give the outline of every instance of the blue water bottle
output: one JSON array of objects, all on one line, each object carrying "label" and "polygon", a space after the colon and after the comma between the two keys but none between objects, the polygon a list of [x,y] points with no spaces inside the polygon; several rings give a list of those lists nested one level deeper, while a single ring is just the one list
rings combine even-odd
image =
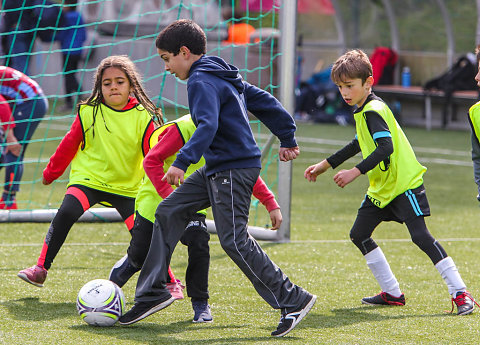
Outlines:
[{"label": "blue water bottle", "polygon": [[410,87],[411,85],[411,76],[409,67],[405,66],[402,71],[402,77],[401,79],[402,83],[402,87]]}]

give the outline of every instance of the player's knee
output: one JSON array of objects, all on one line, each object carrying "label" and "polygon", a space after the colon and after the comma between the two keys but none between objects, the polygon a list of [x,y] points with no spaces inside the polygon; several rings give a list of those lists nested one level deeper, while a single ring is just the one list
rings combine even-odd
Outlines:
[{"label": "player's knee", "polygon": [[129,258],[132,264],[136,267],[142,267],[148,252],[151,242],[152,232],[147,230],[145,231],[141,231],[138,229],[134,228],[131,233],[132,237],[129,247],[127,251]]},{"label": "player's knee", "polygon": [[351,240],[357,247],[362,253],[364,255],[365,255],[377,247],[377,245],[371,237],[360,236],[356,234],[351,232],[350,234],[350,238]]},{"label": "player's knee", "polygon": [[209,239],[210,241],[210,236],[205,227],[201,226],[200,227],[194,226],[196,227],[187,227],[184,233],[181,238],[181,243],[187,246],[192,246],[202,248],[208,245]]},{"label": "player's knee", "polygon": [[435,241],[432,237],[425,234],[419,233],[421,234],[415,234],[411,236],[411,239],[413,243],[419,247],[422,251],[426,251]]},{"label": "player's knee", "polygon": [[350,240],[358,247],[362,242],[368,238],[362,235],[355,231],[355,229],[351,229],[349,236],[350,236]]},{"label": "player's knee", "polygon": [[145,261],[148,251],[149,248],[147,246],[146,250],[139,247],[134,247],[130,246],[127,251],[128,254],[128,258],[133,266],[137,268],[141,268],[143,265]]}]

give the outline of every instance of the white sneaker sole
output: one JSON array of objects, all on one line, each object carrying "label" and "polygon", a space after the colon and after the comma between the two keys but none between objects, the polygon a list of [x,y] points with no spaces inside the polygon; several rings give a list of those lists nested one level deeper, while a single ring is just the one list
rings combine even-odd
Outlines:
[{"label": "white sneaker sole", "polygon": [[43,287],[43,284],[37,283],[32,281],[28,278],[26,274],[22,273],[18,273],[17,276],[28,283],[29,283],[35,286],[39,287]]}]

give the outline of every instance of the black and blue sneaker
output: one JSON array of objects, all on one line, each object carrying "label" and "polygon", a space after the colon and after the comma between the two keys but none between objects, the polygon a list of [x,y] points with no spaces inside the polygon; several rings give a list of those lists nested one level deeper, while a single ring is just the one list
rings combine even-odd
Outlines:
[{"label": "black and blue sneaker", "polygon": [[194,315],[193,322],[196,323],[209,323],[213,322],[213,319],[211,314],[210,307],[207,300],[196,300],[192,299],[192,307],[194,311]]},{"label": "black and blue sneaker", "polygon": [[282,337],[288,333],[295,328],[298,323],[305,317],[312,308],[316,301],[317,296],[309,294],[310,295],[299,308],[291,312],[287,313],[282,313],[279,323],[276,330],[271,333],[272,336],[278,337]]}]

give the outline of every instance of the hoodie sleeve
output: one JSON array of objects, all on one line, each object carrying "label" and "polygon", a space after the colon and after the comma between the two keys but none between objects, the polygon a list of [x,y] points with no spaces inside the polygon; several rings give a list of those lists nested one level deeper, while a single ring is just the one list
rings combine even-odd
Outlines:
[{"label": "hoodie sleeve", "polygon": [[296,126],[292,117],[277,99],[269,93],[261,89],[246,82],[244,82],[245,86],[245,97],[248,111],[249,111],[268,127],[273,134],[279,138],[282,147],[293,147],[297,146],[295,135]]},{"label": "hoodie sleeve", "polygon": [[201,81],[197,81],[188,85],[188,96],[189,106],[192,116],[195,120],[197,128],[191,138],[179,152],[176,159],[172,165],[186,172],[189,165],[197,163],[207,150],[211,144],[218,128],[218,122],[220,110],[220,100],[217,92],[211,92],[215,87],[206,82]]}]

